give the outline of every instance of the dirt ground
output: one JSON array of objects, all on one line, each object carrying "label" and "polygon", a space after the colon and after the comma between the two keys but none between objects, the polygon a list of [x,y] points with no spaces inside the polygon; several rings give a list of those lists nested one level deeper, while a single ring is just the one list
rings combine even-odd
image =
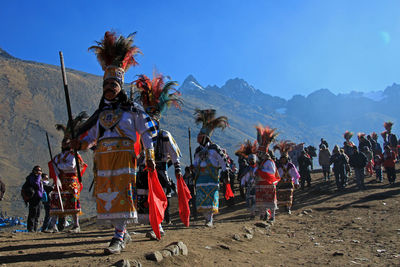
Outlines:
[{"label": "dirt ground", "polygon": [[[122,259],[137,260],[144,266],[322,266],[400,266],[400,215],[399,211],[400,191],[399,183],[390,188],[386,179],[381,183],[375,183],[374,177],[366,178],[367,191],[357,191],[352,176],[347,191],[337,192],[334,180],[322,182],[322,173],[314,173],[312,187],[295,191],[295,201],[292,214],[288,215],[281,209],[273,226],[267,227],[260,225],[261,220],[249,218],[245,203],[239,196],[235,197],[236,205],[229,207],[222,200],[220,213],[216,218],[214,228],[205,228],[203,220],[191,221],[190,228],[184,228],[175,211],[172,225],[164,227],[166,234],[161,241],[151,241],[144,235],[150,228],[146,226],[128,226],[133,240],[120,255],[105,256],[102,250],[107,247],[113,233],[112,229],[98,226],[94,220],[83,220],[81,227],[83,231],[79,234],[71,234],[63,232],[54,234],[38,233],[13,233],[5,231],[0,234],[0,266],[110,266]],[[178,256],[166,258],[159,264],[145,259],[145,253],[162,249],[173,241],[183,241],[188,247],[188,256]],[[252,239],[247,239],[245,227],[254,233]],[[236,233],[240,240],[232,238]]]}]

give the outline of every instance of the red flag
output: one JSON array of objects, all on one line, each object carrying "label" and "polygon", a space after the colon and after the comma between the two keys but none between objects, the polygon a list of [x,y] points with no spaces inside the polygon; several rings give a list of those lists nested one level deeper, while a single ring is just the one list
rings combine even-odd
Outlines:
[{"label": "red flag", "polygon": [[135,155],[139,155],[141,146],[140,141],[140,135],[137,131],[136,133],[136,141],[134,145],[134,149]]},{"label": "red flag", "polygon": [[179,213],[181,220],[187,228],[189,226],[190,213],[189,200],[192,198],[189,190],[186,184],[183,179],[182,175],[179,175],[179,177],[177,177],[177,185],[179,204]]},{"label": "red flag", "polygon": [[157,172],[154,170],[147,169],[148,173],[148,184],[149,190],[148,194],[149,214],[149,220],[152,228],[156,236],[160,241],[161,237],[160,231],[159,224],[163,221],[164,217],[164,213],[167,206],[168,205],[166,196],[160,183],[158,179]]},{"label": "red flag", "polygon": [[228,183],[224,186],[226,186],[225,195],[225,199],[228,200],[232,197],[234,197],[234,195],[232,191],[230,183]]},{"label": "red flag", "polygon": [[57,185],[57,175],[55,170],[54,167],[53,161],[49,161],[48,163],[49,171],[49,177],[53,179],[55,185],[56,183]]}]

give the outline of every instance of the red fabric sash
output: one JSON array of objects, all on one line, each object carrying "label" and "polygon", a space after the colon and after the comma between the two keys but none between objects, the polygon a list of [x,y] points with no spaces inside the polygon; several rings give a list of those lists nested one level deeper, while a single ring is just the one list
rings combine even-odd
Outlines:
[{"label": "red fabric sash", "polygon": [[273,174],[267,173],[269,172],[264,172],[258,169],[256,172],[257,175],[262,178],[262,181],[258,182],[259,184],[263,184],[270,185],[274,183],[279,181],[280,179],[280,178]]},{"label": "red fabric sash", "polygon": [[149,218],[150,224],[156,236],[160,241],[161,237],[160,230],[158,225],[163,221],[164,217],[164,213],[167,206],[168,205],[166,196],[158,179],[156,170],[151,170],[147,168],[148,174],[148,190],[149,188],[148,194],[149,214]]},{"label": "red fabric sash", "polygon": [[225,199],[228,200],[232,197],[234,197],[234,195],[232,191],[230,183],[228,183],[224,186],[226,186],[225,195]]},{"label": "red fabric sash", "polygon": [[137,131],[136,134],[136,141],[134,145],[134,149],[135,155],[139,155],[140,151],[140,135]]},{"label": "red fabric sash", "polygon": [[177,188],[178,192],[179,208],[179,212],[180,218],[183,223],[186,227],[189,227],[190,212],[189,201],[192,197],[190,193],[190,191],[187,186],[183,179],[182,175],[179,175],[179,177],[177,177]]}]

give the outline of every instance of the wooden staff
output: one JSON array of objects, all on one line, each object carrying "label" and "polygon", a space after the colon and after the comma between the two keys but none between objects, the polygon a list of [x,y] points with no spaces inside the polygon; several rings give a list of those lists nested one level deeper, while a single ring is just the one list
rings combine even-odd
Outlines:
[{"label": "wooden staff", "polygon": [[[70,101],[68,89],[68,87],[64,63],[63,53],[60,50],[59,54],[60,58],[62,75],[63,79],[64,89],[66,101],[68,115],[68,119],[70,123],[71,131],[71,137],[73,141],[75,138],[74,128],[72,115]],[[74,150],[74,154],[76,163],[77,173],[78,179],[80,183],[82,183],[82,179],[80,169],[80,162],[78,156],[77,150],[75,148]]]},{"label": "wooden staff", "polygon": [[[60,189],[58,185],[58,178],[56,173],[56,183],[55,185],[57,189],[57,192],[58,194],[61,207],[61,210],[64,211],[63,204],[62,200],[61,195]],[[50,157],[51,161],[52,164],[54,168],[56,167],[55,162],[54,164],[52,153],[50,144],[48,134],[46,131],[46,136],[48,147]]]}]

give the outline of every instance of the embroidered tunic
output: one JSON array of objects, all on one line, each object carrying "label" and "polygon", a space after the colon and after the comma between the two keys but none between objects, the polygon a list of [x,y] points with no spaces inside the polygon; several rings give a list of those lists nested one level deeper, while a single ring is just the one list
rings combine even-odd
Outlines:
[{"label": "embroidered tunic", "polygon": [[198,212],[207,212],[218,213],[219,203],[219,169],[225,171],[229,169],[227,165],[226,157],[219,146],[215,144],[208,143],[204,146],[199,146],[195,151],[193,164],[195,168],[196,192],[196,204]]},{"label": "embroidered tunic", "polygon": [[284,166],[280,166],[278,169],[281,179],[277,186],[277,192],[278,206],[286,206],[291,207],[293,201],[293,197],[294,185],[299,185],[299,180],[300,176],[296,168],[292,163],[288,162]]},{"label": "embroidered tunic", "polygon": [[256,166],[248,166],[246,172],[243,177],[242,176],[241,183],[242,187],[246,186],[246,203],[249,211],[252,213],[255,211],[256,205],[256,179],[255,174]]},{"label": "embroidered tunic", "polygon": [[[58,192],[56,185],[51,195],[50,202],[50,215],[62,215],[81,214],[81,206],[79,198],[80,197],[80,193],[83,187],[79,181],[76,172],[76,162],[73,151],[66,151],[59,154],[54,157],[53,162],[48,163],[53,169],[59,180],[61,198],[63,206],[63,210],[62,210]],[[84,173],[87,166],[82,160],[80,163],[81,176]],[[81,159],[79,155],[80,161]]]},{"label": "embroidered tunic", "polygon": [[276,209],[277,207],[276,189],[276,185],[279,179],[279,175],[274,161],[270,160],[266,160],[255,170],[256,178],[256,208],[261,214],[267,209]]},{"label": "embroidered tunic", "polygon": [[140,136],[144,147],[147,151],[152,151],[153,147],[152,140],[156,135],[155,125],[151,119],[143,110],[139,105],[135,104],[127,109],[114,108],[107,106],[99,115],[97,123],[88,132],[87,136],[84,137],[82,147],[89,148],[96,144],[95,163],[97,172],[95,176],[95,189],[94,194],[97,198],[97,218],[100,220],[115,219],[128,219],[137,222],[136,197],[136,157],[134,147],[137,140],[137,132]]}]

